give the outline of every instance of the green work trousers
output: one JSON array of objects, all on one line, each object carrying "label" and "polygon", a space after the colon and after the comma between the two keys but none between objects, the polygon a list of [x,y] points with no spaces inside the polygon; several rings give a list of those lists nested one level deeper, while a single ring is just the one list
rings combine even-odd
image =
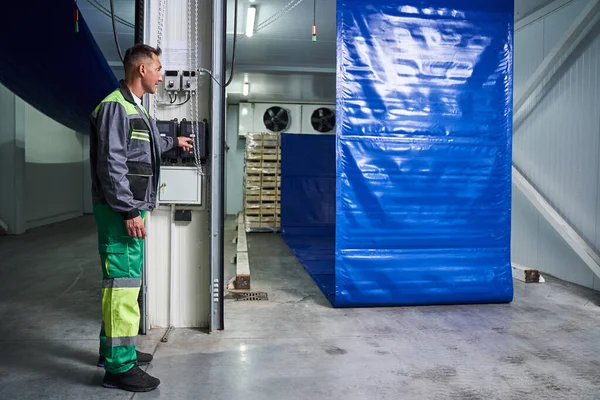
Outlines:
[{"label": "green work trousers", "polygon": [[[138,302],[138,296],[140,289],[144,250],[144,240],[128,236],[123,217],[106,204],[95,204],[93,209],[98,232],[98,248],[100,256],[103,277],[102,286],[102,325],[100,335],[100,354],[105,357],[105,370],[114,374],[126,372],[137,363],[136,350],[136,338],[139,331],[140,312]],[[143,210],[140,216],[145,217]]]}]

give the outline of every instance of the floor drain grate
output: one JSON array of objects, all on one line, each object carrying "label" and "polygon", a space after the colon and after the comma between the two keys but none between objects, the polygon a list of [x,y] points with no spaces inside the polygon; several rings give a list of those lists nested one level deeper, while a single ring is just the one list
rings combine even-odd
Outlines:
[{"label": "floor drain grate", "polygon": [[267,293],[263,292],[236,292],[238,293],[233,293],[233,298],[237,301],[261,301],[268,300],[268,296]]}]

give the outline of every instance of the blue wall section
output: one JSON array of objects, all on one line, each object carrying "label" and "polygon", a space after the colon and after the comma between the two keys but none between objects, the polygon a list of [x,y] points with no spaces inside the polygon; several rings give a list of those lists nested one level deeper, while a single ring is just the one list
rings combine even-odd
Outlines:
[{"label": "blue wall section", "polygon": [[88,117],[100,101],[118,86],[118,82],[102,54],[80,12],[79,33],[75,32],[73,17],[74,1],[59,1],[37,0],[26,4],[16,1],[3,1],[2,39],[0,43],[0,82],[19,97],[49,117],[74,130],[87,134],[89,130]]},{"label": "blue wall section", "polygon": [[412,305],[493,302],[508,302],[513,296],[510,260],[513,15],[513,2],[502,0],[480,1],[454,0],[440,1],[338,0],[337,143],[336,292],[334,306]]},{"label": "blue wall section", "polygon": [[332,303],[335,292],[335,189],[335,135],[315,135],[283,134],[281,142],[282,151],[281,172],[281,230],[283,239],[313,279]]}]

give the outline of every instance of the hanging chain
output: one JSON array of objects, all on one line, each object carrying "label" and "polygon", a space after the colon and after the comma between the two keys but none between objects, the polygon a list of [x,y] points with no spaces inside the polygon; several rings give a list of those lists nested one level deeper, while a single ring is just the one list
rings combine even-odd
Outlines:
[{"label": "hanging chain", "polygon": [[[188,37],[188,59],[190,72],[194,70],[193,65],[193,47],[192,42],[193,38],[192,29],[192,2],[195,0],[188,0],[187,5]],[[190,118],[192,122],[192,134],[194,134],[194,108],[195,102],[192,98],[189,106],[190,114]],[[195,88],[191,88],[190,96],[196,96],[195,92]]]},{"label": "hanging chain", "polygon": [[[194,144],[193,148],[195,165],[199,168],[198,152],[197,147],[198,131],[197,126],[198,122],[197,117],[197,100],[198,96],[196,92],[192,101],[191,113],[192,127],[192,132],[194,139]],[[198,37],[191,33],[193,28],[194,30],[197,23],[197,0],[190,0],[190,2],[193,2],[195,11],[194,18],[193,27],[190,20],[190,26],[189,26],[191,38],[189,45],[191,54],[194,53],[191,62],[190,67],[192,71],[197,71],[197,56],[195,48],[195,44]],[[193,88],[195,93],[197,90],[197,88]]]},{"label": "hanging chain", "polygon": [[[164,24],[166,5],[166,0],[159,0],[158,22],[157,27],[157,48],[161,47],[162,41],[164,28]],[[155,120],[157,119],[158,99],[158,92],[153,97],[153,116]]]},{"label": "hanging chain", "polygon": [[[193,70],[198,76],[199,70],[199,60],[200,56],[198,48],[199,36],[198,31],[199,21],[198,4],[199,0],[194,0],[195,7],[194,22],[194,61]],[[195,108],[193,117],[195,122],[194,126],[196,136],[194,137],[198,140],[200,136],[199,135],[200,110],[199,109],[199,97],[197,91],[198,88],[196,88],[196,95],[194,96]],[[194,146],[195,158],[196,165],[200,174],[205,176],[201,162],[200,152],[199,145]],[[206,140],[204,144],[205,146]]]}]

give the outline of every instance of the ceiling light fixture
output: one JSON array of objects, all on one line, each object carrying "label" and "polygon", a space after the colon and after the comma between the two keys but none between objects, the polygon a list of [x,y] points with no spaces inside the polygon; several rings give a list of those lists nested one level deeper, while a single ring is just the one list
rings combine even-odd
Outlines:
[{"label": "ceiling light fixture", "polygon": [[256,7],[254,6],[249,6],[248,9],[247,13],[246,30],[246,35],[247,37],[251,37],[253,36],[254,28],[256,13]]},{"label": "ceiling light fixture", "polygon": [[244,83],[243,87],[243,91],[242,92],[243,96],[248,96],[249,94],[249,83]]}]

